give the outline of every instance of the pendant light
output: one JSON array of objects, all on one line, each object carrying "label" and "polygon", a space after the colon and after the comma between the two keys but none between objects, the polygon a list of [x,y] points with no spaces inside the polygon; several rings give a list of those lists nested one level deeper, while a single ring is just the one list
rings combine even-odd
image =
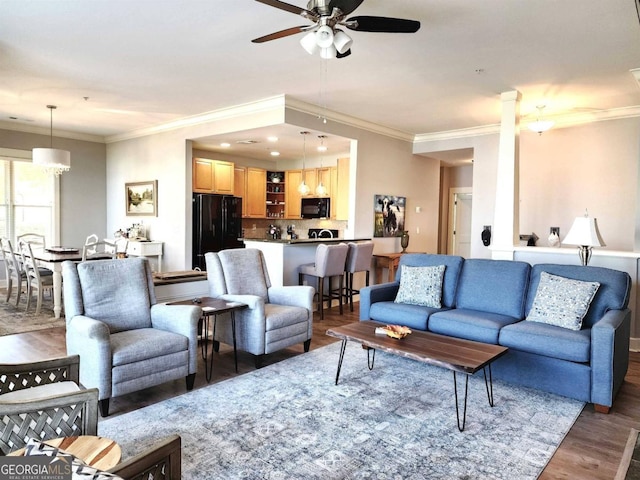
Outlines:
[{"label": "pendant light", "polygon": [[308,195],[310,191],[309,185],[306,185],[304,178],[305,163],[306,157],[306,136],[311,132],[305,131],[300,132],[303,137],[303,156],[301,182],[298,187],[298,192],[303,196]]},{"label": "pendant light", "polygon": [[[323,157],[324,153],[327,149],[323,142],[326,137],[325,135],[319,135],[318,137],[321,141],[319,148],[318,146],[318,151],[321,152],[320,163],[320,170],[322,170]],[[322,181],[322,177],[320,175],[318,184],[315,193],[319,196],[327,196],[327,188],[323,185]]]},{"label": "pendant light", "polygon": [[51,174],[58,176],[63,172],[70,170],[70,152],[65,150],[55,149],[53,147],[53,135],[52,120],[53,110],[57,108],[55,105],[46,105],[50,110],[50,148],[34,148],[32,151],[32,160],[33,164],[41,166]]},{"label": "pendant light", "polygon": [[536,107],[538,111],[537,117],[535,122],[528,123],[528,128],[533,131],[538,133],[540,136],[544,132],[552,128],[555,122],[551,120],[544,120],[543,115],[543,111],[546,105],[540,105]]}]

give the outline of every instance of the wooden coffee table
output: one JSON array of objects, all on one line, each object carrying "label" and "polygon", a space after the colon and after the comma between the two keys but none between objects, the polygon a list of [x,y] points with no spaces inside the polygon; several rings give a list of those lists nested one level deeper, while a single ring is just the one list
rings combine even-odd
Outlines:
[{"label": "wooden coffee table", "polygon": [[[468,383],[468,378],[479,370],[483,371],[489,404],[492,408],[494,404],[491,368],[491,363],[506,353],[508,349],[501,346],[472,341],[421,331],[415,331],[403,339],[395,339],[383,334],[375,334],[375,328],[385,326],[385,324],[373,321],[362,321],[329,329],[325,334],[342,339],[339,361],[335,381],[337,386],[346,347],[347,341],[357,342],[367,349],[367,357],[369,370],[373,369],[376,349],[407,358],[448,369],[453,372],[455,402],[458,429],[463,432],[466,420]],[[460,419],[457,380],[456,373],[466,374],[462,423]]]},{"label": "wooden coffee table", "polygon": [[[114,441],[109,438],[89,435],[83,435],[79,436],[58,438],[44,441],[47,445],[58,448],[83,460],[86,464],[101,470],[107,470],[114,467],[120,462],[121,456],[121,447]],[[23,456],[25,449],[23,448],[7,454],[10,456]]]}]

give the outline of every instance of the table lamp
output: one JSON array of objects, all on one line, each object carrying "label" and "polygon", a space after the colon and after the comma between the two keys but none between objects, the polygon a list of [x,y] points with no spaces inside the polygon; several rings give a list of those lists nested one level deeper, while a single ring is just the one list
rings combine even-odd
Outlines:
[{"label": "table lamp", "polygon": [[592,246],[606,246],[601,236],[598,227],[596,218],[590,217],[586,211],[583,217],[576,217],[571,228],[563,241],[564,244],[573,245],[577,245],[580,258],[583,266],[587,266],[592,254]]}]

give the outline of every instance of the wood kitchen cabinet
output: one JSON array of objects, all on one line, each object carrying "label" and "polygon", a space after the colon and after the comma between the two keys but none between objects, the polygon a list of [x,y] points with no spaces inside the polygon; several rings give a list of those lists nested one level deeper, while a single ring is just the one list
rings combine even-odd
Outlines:
[{"label": "wood kitchen cabinet", "polygon": [[243,198],[243,204],[246,204],[246,218],[266,218],[266,200],[267,172],[263,169],[252,167],[246,167],[246,197]]},{"label": "wood kitchen cabinet", "polygon": [[200,158],[193,158],[193,191],[199,193],[234,194],[234,164],[230,162]]},{"label": "wood kitchen cabinet", "polygon": [[301,219],[301,196],[298,190],[298,188],[302,180],[302,170],[287,170],[285,173],[285,218],[290,219]]},{"label": "wood kitchen cabinet", "polygon": [[243,199],[242,206],[242,217],[246,216],[246,189],[246,168],[243,166],[234,165],[234,189],[233,196],[239,197]]}]

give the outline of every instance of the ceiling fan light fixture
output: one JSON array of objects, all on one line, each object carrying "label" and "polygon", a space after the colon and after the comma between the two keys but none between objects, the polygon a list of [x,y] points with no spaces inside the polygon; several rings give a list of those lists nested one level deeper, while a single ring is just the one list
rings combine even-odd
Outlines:
[{"label": "ceiling fan light fixture", "polygon": [[336,47],[332,45],[327,48],[322,48],[320,51],[320,57],[324,59],[332,59],[336,57],[337,52]]},{"label": "ceiling fan light fixture", "polygon": [[301,38],[300,43],[306,52],[312,55],[318,52],[319,48],[317,44],[316,39],[315,32],[309,32]]},{"label": "ceiling fan light fixture", "polygon": [[326,25],[323,25],[317,29],[315,33],[316,42],[317,46],[324,49],[333,46],[334,38],[334,34],[332,28]]},{"label": "ceiling fan light fixture", "polygon": [[352,45],[353,41],[346,33],[341,30],[336,30],[334,37],[334,45],[337,51],[341,54],[346,53]]}]

